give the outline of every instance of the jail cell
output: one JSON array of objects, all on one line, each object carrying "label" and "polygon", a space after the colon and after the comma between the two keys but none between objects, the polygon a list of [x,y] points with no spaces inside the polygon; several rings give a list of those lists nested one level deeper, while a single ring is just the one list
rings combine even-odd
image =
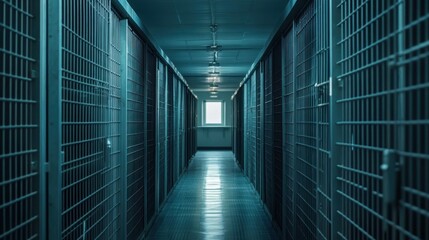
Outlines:
[{"label": "jail cell", "polygon": [[171,137],[172,143],[174,147],[172,153],[172,170],[171,168],[172,174],[172,187],[176,181],[178,177],[178,165],[179,161],[178,154],[178,138],[177,140],[178,134],[178,126],[177,122],[178,118],[178,85],[179,83],[177,78],[175,74],[173,74],[173,91],[172,95],[173,99],[173,120],[172,118],[173,124],[172,122],[173,128],[173,133]]},{"label": "jail cell", "polygon": [[187,161],[186,162],[186,166],[189,166],[189,160],[191,156],[192,152],[191,149],[192,125],[192,121],[191,98],[191,94],[187,89],[186,93],[185,106],[185,118],[186,126],[185,124],[186,136],[186,157]]},{"label": "jail cell", "polygon": [[[427,73],[429,37],[427,31],[428,22],[427,17],[429,6],[426,2],[392,0],[380,2],[370,2],[362,4],[350,3],[340,3],[335,10],[342,13],[338,23],[342,32],[337,41],[341,55],[340,64],[340,75],[336,76],[341,88],[338,101],[341,111],[341,117],[338,124],[341,135],[337,144],[340,146],[342,157],[338,159],[338,167],[340,172],[338,190],[341,200],[339,211],[341,225],[338,234],[342,236],[352,236],[351,239],[368,238],[374,239],[387,238],[425,239],[429,236],[427,227],[429,223],[427,204],[429,198],[427,185],[428,155],[427,141],[428,137],[428,112],[422,104],[428,98]],[[391,174],[392,178],[387,178],[387,174]],[[397,172],[387,172],[394,171],[397,164]]]},{"label": "jail cell", "polygon": [[155,182],[156,174],[155,164],[156,158],[156,106],[157,97],[156,99],[157,79],[157,67],[156,65],[157,59],[155,55],[151,49],[146,48],[146,67],[147,65],[146,74],[146,117],[146,144],[147,148],[146,161],[146,167],[147,171],[146,176],[146,195],[147,193],[146,204],[147,208],[146,219],[149,220],[154,216],[155,212],[155,191],[156,186]]},{"label": "jail cell", "polygon": [[283,159],[283,214],[283,236],[287,239],[294,239],[295,225],[296,220],[294,215],[295,211],[295,196],[296,192],[295,181],[295,146],[295,94],[294,96],[295,88],[294,73],[295,69],[294,60],[294,30],[292,26],[283,37],[284,47],[283,56],[284,68],[283,73],[284,77],[283,84]]},{"label": "jail cell", "polygon": [[399,112],[397,117],[400,125],[397,134],[398,144],[397,148],[399,161],[403,164],[403,171],[404,177],[401,184],[402,196],[400,204],[400,216],[395,219],[391,230],[394,237],[412,237],[405,232],[410,232],[412,236],[423,239],[429,237],[429,191],[429,178],[427,174],[429,170],[429,111],[427,105],[429,101],[429,30],[429,3],[425,1],[414,1],[408,0],[397,6],[399,17],[405,16],[405,22],[398,21],[398,48],[396,54],[396,62],[393,69],[393,74],[398,74],[398,92],[395,97],[399,104],[405,103]]},{"label": "jail cell", "polygon": [[282,47],[281,41],[278,41],[273,49],[272,58],[272,116],[273,138],[273,177],[274,204],[272,212],[274,220],[281,229],[282,226],[282,194],[283,174],[282,141],[283,143],[282,120]]},{"label": "jail cell", "polygon": [[251,79],[249,79],[250,83],[249,88],[249,106],[250,112],[248,117],[249,117],[250,140],[250,148],[248,152],[250,153],[248,161],[249,161],[249,177],[253,185],[256,187],[256,163],[257,159],[256,144],[256,81],[255,72],[251,75]]},{"label": "jail cell", "polygon": [[261,124],[262,120],[261,102],[262,101],[261,96],[262,95],[261,88],[260,67],[258,66],[255,71],[254,76],[255,74],[255,118],[256,124],[255,128],[256,132],[255,138],[256,144],[256,148],[255,157],[256,155],[255,164],[255,187],[257,192],[258,191],[261,195],[262,173],[262,166],[261,162],[263,158],[262,153],[262,139],[263,137]]},{"label": "jail cell", "polygon": [[[116,180],[110,186],[112,193],[116,193],[113,200],[111,210],[109,214],[113,214],[114,218],[119,218],[120,212],[120,206],[121,198],[120,194],[123,194],[120,181],[115,179],[120,179],[124,161],[122,157],[124,153],[123,143],[122,142],[125,136],[122,131],[123,124],[121,115],[125,114],[121,104],[124,99],[122,94],[123,88],[121,71],[122,65],[122,53],[123,55],[121,44],[121,25],[119,15],[113,10],[111,10],[110,41],[110,86],[109,109],[109,117],[110,115],[109,124],[109,141],[111,145],[110,153],[112,168],[111,174],[108,178]],[[105,233],[109,236],[118,237],[120,225],[119,221],[117,221],[109,232]]]},{"label": "jail cell", "polygon": [[234,128],[234,150],[235,158],[240,168],[243,168],[244,158],[243,141],[244,136],[243,129],[244,114],[243,110],[244,106],[241,104],[245,104],[243,102],[243,90],[240,90],[236,95],[234,99],[234,107],[233,111],[235,115]]},{"label": "jail cell", "polygon": [[264,181],[265,185],[264,187],[265,191],[264,195],[265,197],[264,201],[272,215],[274,208],[274,192],[273,185],[274,187],[273,166],[273,102],[273,98],[272,91],[273,93],[272,78],[272,52],[264,61],[264,101],[264,154],[265,158],[264,167],[264,174],[265,178]]},{"label": "jail cell", "polygon": [[145,199],[144,190],[145,183],[144,174],[146,162],[145,155],[145,120],[145,88],[144,49],[144,43],[138,35],[130,27],[128,30],[128,58],[127,69],[128,69],[127,94],[127,182],[127,238],[137,238],[144,228],[144,200]]},{"label": "jail cell", "polygon": [[331,227],[332,221],[332,210],[331,206],[332,202],[332,189],[331,185],[332,175],[331,170],[330,125],[331,127],[330,118],[330,52],[329,5],[325,1],[314,0],[315,22],[315,52],[314,61],[315,83],[314,88],[316,111],[316,134],[317,162],[316,166],[317,170],[317,188],[316,196],[317,222],[317,239],[332,239]]},{"label": "jail cell", "polygon": [[173,86],[174,88],[173,74],[172,70],[168,67],[167,74],[167,95],[166,93],[167,99],[167,149],[166,147],[167,165],[166,163],[167,171],[166,180],[167,184],[166,187],[167,193],[170,191],[173,185],[173,180],[174,148],[175,150],[174,141],[174,99],[173,95],[174,91]]},{"label": "jail cell", "polygon": [[39,181],[42,169],[38,168],[40,161],[45,161],[41,155],[44,144],[40,142],[41,126],[40,117],[41,101],[42,95],[38,92],[45,87],[42,83],[46,80],[38,78],[37,74],[40,70],[39,59],[41,53],[35,50],[38,49],[40,16],[39,1],[28,0],[24,1],[0,1],[0,11],[2,15],[0,19],[1,30],[0,35],[3,40],[0,43],[0,97],[1,101],[0,130],[0,167],[3,171],[0,175],[0,222],[0,239],[30,239],[40,236],[38,223],[43,219],[43,209],[39,207],[39,196],[45,193],[39,184],[44,184]]},{"label": "jail cell", "polygon": [[186,133],[186,112],[185,107],[186,109],[186,86],[182,81],[181,86],[181,92],[180,90],[181,95],[180,100],[181,98],[180,113],[179,112],[180,120],[180,134],[179,141],[181,145],[180,147],[181,165],[181,172],[185,171],[187,167],[186,152],[186,146],[187,142]]},{"label": "jail cell", "polygon": [[244,86],[243,91],[243,98],[244,120],[244,138],[243,165],[243,170],[245,175],[249,178],[250,178],[250,161],[251,157],[249,152],[252,148],[251,137],[250,118],[251,113],[250,100],[251,100],[250,93],[250,83],[248,80],[247,82]]},{"label": "jail cell", "polygon": [[[104,238],[117,219],[111,214],[105,214],[113,204],[115,194],[110,186],[111,182],[119,181],[116,179],[110,179],[112,168],[108,138],[108,121],[109,79],[110,75],[109,64],[109,54],[110,50],[109,35],[110,1],[101,1],[94,3],[87,1],[81,3],[62,1],[62,8],[62,77],[61,97],[62,107],[61,117],[62,137],[61,142],[64,159],[61,165],[62,188],[61,186],[62,211],[61,213],[62,219],[61,234],[63,239],[74,239],[80,236],[91,238]],[[82,28],[84,22],[86,27]]]},{"label": "jail cell", "polygon": [[159,176],[158,174],[159,182],[159,204],[163,203],[166,194],[166,155],[167,157],[166,148],[166,144],[167,140],[166,136],[167,132],[167,123],[166,104],[167,104],[166,100],[166,96],[167,92],[166,85],[165,65],[160,61],[158,61],[158,77],[157,75],[158,81],[158,119],[158,146]]},{"label": "jail cell", "polygon": [[314,3],[310,3],[296,21],[295,33],[296,43],[296,52],[295,61],[296,66],[295,81],[295,158],[296,203],[295,211],[296,223],[296,239],[315,239],[317,236],[317,209],[316,204],[317,174],[317,170],[316,123],[316,98],[314,86],[316,82],[314,67],[315,41],[315,18]]}]

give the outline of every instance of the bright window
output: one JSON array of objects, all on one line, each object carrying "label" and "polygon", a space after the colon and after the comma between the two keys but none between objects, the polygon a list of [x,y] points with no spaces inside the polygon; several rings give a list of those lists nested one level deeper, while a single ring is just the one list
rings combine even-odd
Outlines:
[{"label": "bright window", "polygon": [[204,104],[205,104],[204,108],[205,112],[205,124],[222,124],[223,122],[223,102],[221,101],[205,101]]}]

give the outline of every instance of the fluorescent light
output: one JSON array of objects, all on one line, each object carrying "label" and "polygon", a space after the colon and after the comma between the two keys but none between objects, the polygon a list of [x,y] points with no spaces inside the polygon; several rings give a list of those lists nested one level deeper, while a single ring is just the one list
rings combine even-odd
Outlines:
[{"label": "fluorescent light", "polygon": [[220,66],[219,62],[209,62],[209,66]]},{"label": "fluorescent light", "polygon": [[209,97],[213,98],[217,98],[217,95],[212,95]]}]

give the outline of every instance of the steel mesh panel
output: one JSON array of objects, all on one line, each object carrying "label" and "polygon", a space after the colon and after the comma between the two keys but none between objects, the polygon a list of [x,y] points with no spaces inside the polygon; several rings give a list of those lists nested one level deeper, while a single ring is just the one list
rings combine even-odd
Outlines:
[{"label": "steel mesh panel", "polygon": [[[429,238],[429,179],[428,175],[429,171],[429,109],[427,105],[429,99],[429,2],[425,1],[414,1],[408,0],[403,3],[404,24],[398,27],[401,35],[403,38],[399,40],[399,47],[397,55],[399,59],[397,63],[399,74],[402,79],[399,84],[398,101],[404,102],[405,108],[401,110],[402,115],[398,116],[398,129],[397,138],[400,142],[398,144],[398,153],[400,161],[403,163],[405,177],[402,182],[401,217],[407,219],[401,222],[400,218],[395,219],[395,224],[404,228],[404,231],[395,226],[394,237],[402,237],[406,238],[417,237],[421,239]],[[400,125],[403,120],[403,126]],[[409,232],[412,234],[405,234]]]},{"label": "steel mesh panel", "polygon": [[317,109],[316,115],[317,127],[316,137],[317,141],[316,145],[318,149],[317,154],[317,203],[315,208],[317,208],[317,217],[318,239],[332,239],[331,230],[331,173],[330,150],[330,108],[329,104],[330,100],[329,94],[330,60],[329,47],[330,43],[329,30],[329,6],[325,1],[314,1],[316,14],[315,17],[316,30],[315,45],[315,63],[316,82],[315,89]]},{"label": "steel mesh panel", "polygon": [[146,82],[147,92],[147,129],[147,160],[146,158],[147,166],[146,164],[147,170],[147,219],[151,219],[155,212],[155,161],[156,156],[155,149],[156,134],[155,129],[157,124],[155,123],[156,115],[156,78],[157,80],[156,72],[157,74],[156,57],[151,51],[147,51],[147,78]]},{"label": "steel mesh panel", "polygon": [[[338,166],[341,175],[337,178],[340,182],[338,192],[342,198],[339,214],[341,215],[342,224],[338,234],[353,239],[383,239],[382,184],[381,171],[379,167],[382,163],[382,149],[395,148],[394,143],[389,136],[394,136],[394,126],[385,123],[394,119],[393,111],[394,95],[387,92],[394,89],[397,78],[388,75],[389,70],[387,64],[395,49],[395,38],[393,34],[396,30],[392,23],[395,19],[396,10],[394,1],[384,1],[367,3],[357,2],[338,5],[338,10],[342,15],[342,22],[339,26],[342,30],[340,45],[342,58],[340,62],[342,75],[338,77],[342,79],[344,84],[339,102],[342,110],[342,120],[339,124],[342,134],[338,143],[341,147],[342,158]],[[370,96],[381,92],[387,93],[377,96]],[[366,39],[366,41],[358,41],[358,39]],[[371,125],[371,121],[379,122]]]},{"label": "steel mesh panel", "polygon": [[282,142],[282,138],[283,134],[282,129],[282,58],[281,60],[282,52],[282,46],[280,40],[274,48],[273,51],[272,69],[273,73],[272,85],[273,97],[273,155],[273,177],[274,203],[274,208],[272,213],[275,221],[277,222],[278,226],[282,227],[282,179],[283,175]]},{"label": "steel mesh panel", "polygon": [[[110,154],[111,170],[107,175],[109,179],[112,179],[112,183],[109,186],[107,190],[115,194],[110,210],[113,218],[119,218],[119,194],[124,194],[120,189],[119,181],[121,165],[122,161],[121,156],[122,149],[121,148],[121,140],[125,137],[121,130],[121,114],[122,116],[121,103],[122,99],[121,92],[122,87],[121,80],[121,54],[122,56],[120,37],[120,20],[117,14],[113,10],[111,13],[111,31],[110,54],[110,88],[109,109],[110,113],[109,132],[110,135],[109,140],[111,144]],[[110,231],[106,233],[109,237],[114,238],[119,236],[116,235],[120,224],[116,223],[112,227]]]},{"label": "steel mesh panel", "polygon": [[184,105],[185,117],[185,147],[186,151],[185,156],[185,166],[188,167],[190,159],[192,157],[190,148],[191,144],[191,109],[190,102],[191,94],[190,92],[187,88],[185,91],[185,101]]},{"label": "steel mesh panel", "polygon": [[283,57],[284,59],[284,74],[283,97],[283,103],[284,107],[283,116],[283,161],[286,166],[285,171],[283,174],[283,185],[284,190],[283,199],[284,216],[283,223],[283,230],[286,234],[284,235],[289,239],[293,239],[294,234],[293,234],[295,226],[294,215],[294,181],[295,175],[294,152],[294,146],[295,144],[294,139],[295,135],[294,124],[294,111],[295,107],[294,103],[295,99],[294,94],[294,55],[293,40],[294,34],[291,29],[285,36],[284,39],[285,53]]},{"label": "steel mesh panel", "polygon": [[243,91],[241,87],[237,93],[234,99],[234,115],[235,113],[234,122],[235,125],[234,130],[234,137],[235,147],[234,152],[236,160],[240,168],[243,168],[243,160],[244,156],[243,147],[244,134],[243,129],[243,120],[244,115],[243,110],[244,106],[243,97]]},{"label": "steel mesh panel", "polygon": [[31,75],[32,70],[36,70],[36,52],[33,50],[37,48],[35,31],[37,22],[35,18],[37,11],[38,1],[29,0],[23,1],[12,1],[0,1],[0,4],[0,59],[0,107],[1,111],[0,124],[0,166],[1,170],[0,179],[0,214],[1,218],[0,231],[0,239],[32,239],[38,237],[38,224],[39,214],[38,203],[38,173],[33,165],[37,165],[39,148],[37,139],[39,125],[38,114],[38,91],[39,87]]},{"label": "steel mesh panel", "polygon": [[178,156],[178,141],[177,143],[178,127],[177,123],[178,115],[178,83],[176,75],[172,72],[173,76],[173,113],[173,119],[172,117],[173,124],[173,128],[171,137],[173,148],[172,164],[171,168],[172,172],[172,183],[171,187],[175,185],[174,184],[178,176],[177,175],[177,170],[179,161]]},{"label": "steel mesh panel", "polygon": [[249,90],[249,94],[250,100],[249,102],[250,112],[248,116],[249,118],[250,141],[250,149],[249,153],[250,158],[249,160],[250,164],[249,175],[251,181],[256,188],[256,156],[257,158],[256,149],[256,81],[255,72],[254,72],[251,77],[250,81]]},{"label": "steel mesh panel", "polygon": [[296,21],[295,35],[296,39],[296,44],[295,105],[295,165],[296,197],[295,201],[296,207],[295,215],[296,219],[296,239],[315,239],[317,235],[316,228],[316,184],[317,164],[316,160],[317,156],[316,129],[316,107],[314,66],[315,44],[315,28],[314,17],[315,13],[313,3],[310,3]]},{"label": "steel mesh panel", "polygon": [[145,78],[144,65],[144,43],[129,27],[128,32],[128,61],[127,68],[128,74],[127,85],[127,100],[128,104],[127,115],[128,119],[127,126],[127,138],[128,142],[127,151],[127,215],[127,238],[131,239],[135,239],[143,232],[144,226],[144,171],[145,163],[144,140],[145,128],[144,115],[146,114],[144,110],[144,82]]},{"label": "steel mesh panel", "polygon": [[165,197],[165,190],[166,176],[165,172],[166,162],[166,145],[165,147],[166,139],[166,87],[165,76],[164,65],[159,61],[159,78],[158,82],[159,90],[159,117],[158,121],[159,135],[159,190],[159,202],[162,203]]},{"label": "steel mesh panel", "polygon": [[167,82],[167,180],[167,192],[169,192],[173,185],[173,174],[174,148],[175,150],[174,141],[174,117],[173,94],[173,72],[169,67],[168,71]]},{"label": "steel mesh panel", "polygon": [[272,85],[272,56],[271,54],[265,59],[264,84],[265,92],[264,105],[264,148],[265,164],[264,162],[265,170],[265,201],[267,206],[272,214],[274,210],[274,194],[273,183],[274,179],[273,174],[273,99],[272,94],[273,90]]},{"label": "steel mesh panel", "polygon": [[109,78],[110,74],[109,65],[110,58],[109,29],[110,1],[100,1],[96,2],[84,1],[80,2],[70,1],[62,1],[62,8],[62,138],[62,149],[64,153],[64,161],[61,165],[62,173],[62,238],[67,239],[75,239],[82,236],[93,239],[100,238],[105,238],[116,220],[111,214],[106,214],[113,205],[115,193],[111,191],[109,176],[112,172],[111,163],[108,158],[107,139],[108,135],[107,126],[108,120]]},{"label": "steel mesh panel", "polygon": [[[337,77],[343,85],[341,97],[338,102],[341,106],[342,114],[339,124],[342,134],[339,143],[343,156],[338,167],[341,173],[338,192],[343,199],[339,214],[343,220],[339,236],[348,236],[352,239],[366,238],[371,239],[385,238],[390,239],[425,239],[429,236],[427,227],[429,223],[428,207],[429,193],[427,176],[428,166],[428,147],[422,143],[428,143],[428,110],[421,103],[428,99],[428,20],[429,5],[424,1],[392,1],[344,3],[338,4],[337,10],[341,12],[341,38],[338,43],[341,50],[341,75]],[[386,203],[383,198],[387,198],[389,193],[383,191],[383,187],[392,183],[385,181],[380,167],[384,158],[397,158],[402,177],[399,183],[401,190],[397,198],[399,203],[396,207]],[[393,154],[386,155],[387,148],[393,150]]]},{"label": "steel mesh panel", "polygon": [[251,151],[250,126],[250,120],[249,116],[251,111],[249,105],[250,107],[250,82],[248,81],[244,84],[243,89],[243,98],[244,120],[243,124],[244,132],[244,155],[243,164],[244,174],[248,176],[250,178],[249,172],[250,168],[250,164],[249,161],[251,157],[250,155],[249,157],[249,151]]},{"label": "steel mesh panel", "polygon": [[190,161],[192,154],[191,147],[192,127],[192,116],[191,95],[190,91],[187,90],[186,93],[186,109],[185,107],[186,115],[186,142],[187,148],[186,146],[187,152],[187,158],[188,162]]},{"label": "steel mesh panel", "polygon": [[256,150],[256,163],[255,167],[256,175],[255,174],[256,179],[255,184],[256,182],[256,189],[260,194],[261,192],[261,144],[262,140],[261,125],[261,90],[260,71],[258,66],[257,69],[255,73],[255,79],[256,77],[255,84],[256,84],[255,88],[256,108],[255,106],[256,113],[255,111],[256,117]]}]

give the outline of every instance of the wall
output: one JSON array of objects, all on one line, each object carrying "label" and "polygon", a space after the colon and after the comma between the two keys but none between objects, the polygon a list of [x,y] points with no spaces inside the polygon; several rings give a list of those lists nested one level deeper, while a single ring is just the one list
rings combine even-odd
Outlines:
[{"label": "wall", "polygon": [[[232,148],[232,114],[233,116],[232,108],[232,104],[231,97],[234,92],[218,92],[218,98],[210,98],[211,93],[207,92],[195,92],[198,98],[197,107],[197,146],[199,149],[212,148]],[[203,113],[202,108],[204,100],[223,100],[225,103],[225,127],[210,127],[202,126],[202,119]]]}]

